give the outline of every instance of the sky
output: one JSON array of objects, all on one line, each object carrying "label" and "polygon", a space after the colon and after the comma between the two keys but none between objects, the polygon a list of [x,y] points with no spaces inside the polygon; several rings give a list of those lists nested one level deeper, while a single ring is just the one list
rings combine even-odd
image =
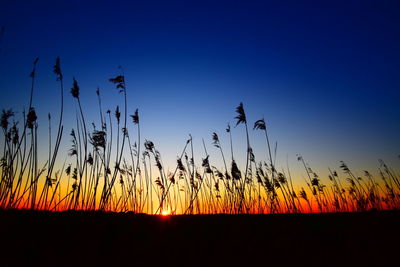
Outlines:
[{"label": "sky", "polygon": [[[68,134],[75,125],[76,102],[69,93],[74,76],[79,83],[84,112],[89,121],[99,125],[98,107],[95,91],[99,86],[103,99],[103,109],[114,111],[117,104],[123,106],[123,97],[107,79],[119,74],[118,65],[123,67],[126,79],[129,115],[139,108],[143,139],[152,140],[160,151],[165,165],[171,169],[175,168],[175,161],[189,135],[193,136],[197,158],[204,157],[203,138],[212,161],[220,162],[218,151],[211,144],[211,135],[215,130],[219,135],[224,149],[228,152],[229,140],[225,130],[227,122],[234,126],[235,108],[243,101],[250,129],[251,144],[258,160],[266,160],[265,139],[261,132],[252,130],[253,122],[265,117],[271,141],[278,144],[277,163],[284,169],[288,158],[291,168],[297,169],[296,155],[301,154],[316,170],[338,169],[340,159],[359,169],[375,170],[380,158],[398,167],[400,150],[400,111],[398,107],[400,96],[400,1],[118,1],[44,1],[0,0],[0,24],[5,30],[0,43],[0,108],[20,111],[28,106],[30,82],[29,74],[35,57],[39,57],[36,86],[33,99],[45,145],[48,111],[56,118],[59,111],[59,87],[52,69],[56,57],[60,56],[66,91],[65,96],[66,113],[63,149],[68,150],[71,142]],[[241,159],[246,158],[244,125],[232,129],[236,156]]]}]

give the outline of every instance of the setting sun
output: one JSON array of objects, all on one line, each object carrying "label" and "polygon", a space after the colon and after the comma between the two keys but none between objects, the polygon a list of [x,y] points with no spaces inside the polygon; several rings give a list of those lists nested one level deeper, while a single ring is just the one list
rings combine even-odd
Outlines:
[{"label": "setting sun", "polygon": [[171,214],[169,210],[165,210],[161,212],[161,215],[164,216],[169,216]]}]

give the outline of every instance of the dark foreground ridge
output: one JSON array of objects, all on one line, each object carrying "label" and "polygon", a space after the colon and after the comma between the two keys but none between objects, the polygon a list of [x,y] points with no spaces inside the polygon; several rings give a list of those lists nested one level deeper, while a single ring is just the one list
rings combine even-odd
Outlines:
[{"label": "dark foreground ridge", "polygon": [[150,266],[154,265],[173,266],[252,266],[280,266],[284,265],[297,266],[383,266],[389,262],[398,263],[400,232],[400,212],[395,211],[356,213],[264,215],[217,215],[155,216],[123,213],[79,212],[45,212],[12,210],[14,211],[0,211],[1,266]]}]

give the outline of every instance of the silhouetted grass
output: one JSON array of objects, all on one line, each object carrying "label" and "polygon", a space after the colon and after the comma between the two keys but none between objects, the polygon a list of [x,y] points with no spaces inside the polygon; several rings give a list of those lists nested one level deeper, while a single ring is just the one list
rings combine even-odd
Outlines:
[{"label": "silhouetted grass", "polygon": [[[123,96],[123,108],[116,106],[115,111],[103,111],[100,89],[96,90],[100,121],[89,126],[86,121],[78,81],[73,77],[70,93],[75,100],[78,110],[75,116],[76,124],[70,133],[71,145],[67,161],[57,165],[57,159],[67,155],[58,155],[64,131],[63,119],[64,113],[64,85],[60,59],[57,58],[53,70],[60,87],[60,108],[54,145],[52,141],[52,114],[48,114],[48,147],[38,147],[38,124],[32,96],[35,89],[35,76],[38,59],[33,62],[28,110],[23,112],[22,122],[18,122],[13,110],[3,110],[1,116],[1,126],[3,130],[4,143],[0,164],[0,207],[4,209],[61,210],[90,210],[115,211],[156,214],[209,214],[224,213],[228,214],[255,213],[261,214],[272,213],[343,212],[394,209],[400,208],[400,176],[383,162],[379,161],[379,179],[364,170],[364,177],[357,177],[346,163],[341,162],[340,167],[342,174],[329,169],[329,182],[324,184],[318,174],[314,172],[300,154],[297,159],[303,167],[307,178],[300,190],[295,190],[288,165],[286,171],[279,171],[275,165],[276,151],[272,152],[268,132],[268,126],[263,117],[254,123],[253,130],[261,130],[265,136],[268,159],[256,160],[250,142],[248,123],[243,102],[236,109],[236,126],[244,125],[246,136],[246,158],[244,171],[240,169],[233,153],[232,129],[229,124],[226,131],[229,136],[231,159],[226,159],[220,137],[216,132],[212,133],[210,142],[220,152],[223,168],[217,168],[211,161],[203,139],[204,157],[195,157],[192,136],[182,143],[182,151],[172,172],[167,172],[160,153],[154,143],[141,137],[138,109],[128,115],[127,88],[122,67],[120,74],[109,80]],[[48,151],[48,158],[43,166],[39,166],[39,150]],[[63,166],[59,170],[55,170],[56,166]],[[137,127],[133,132],[128,129]]]}]

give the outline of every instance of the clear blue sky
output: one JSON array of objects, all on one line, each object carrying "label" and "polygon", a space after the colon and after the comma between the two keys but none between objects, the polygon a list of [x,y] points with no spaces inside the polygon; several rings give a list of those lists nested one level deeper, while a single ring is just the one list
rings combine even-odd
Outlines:
[{"label": "clear blue sky", "polygon": [[[227,122],[234,123],[235,107],[243,100],[250,126],[264,115],[273,141],[278,141],[278,158],[280,165],[285,166],[286,154],[294,165],[296,153],[301,153],[313,165],[325,170],[328,165],[337,169],[339,159],[366,169],[376,168],[379,157],[398,165],[397,157],[400,153],[400,110],[398,106],[400,98],[400,1],[133,1],[33,1],[1,0],[0,5],[0,25],[6,28],[0,44],[0,107],[18,110],[28,105],[31,63],[36,56],[40,57],[37,74],[38,79],[34,99],[43,131],[47,130],[47,112],[58,114],[59,92],[52,69],[56,57],[60,55],[67,92],[66,97],[67,112],[65,146],[69,146],[69,133],[74,124],[75,103],[69,93],[73,76],[79,81],[84,110],[90,122],[99,123],[95,90],[99,85],[104,98],[104,108],[114,110],[117,104],[122,105],[122,98],[107,80],[117,74],[119,64],[125,69],[130,113],[139,107],[144,138],[152,140],[160,150],[167,165],[171,168],[189,133],[194,136],[198,157],[203,156],[201,138],[205,139],[209,151],[216,151],[211,146],[211,133],[217,130],[227,150],[227,136],[224,131]],[[265,157],[265,146],[262,133],[251,131],[252,144],[257,155]],[[234,129],[234,141],[238,155],[245,155],[243,134],[244,128],[240,126]]]}]

